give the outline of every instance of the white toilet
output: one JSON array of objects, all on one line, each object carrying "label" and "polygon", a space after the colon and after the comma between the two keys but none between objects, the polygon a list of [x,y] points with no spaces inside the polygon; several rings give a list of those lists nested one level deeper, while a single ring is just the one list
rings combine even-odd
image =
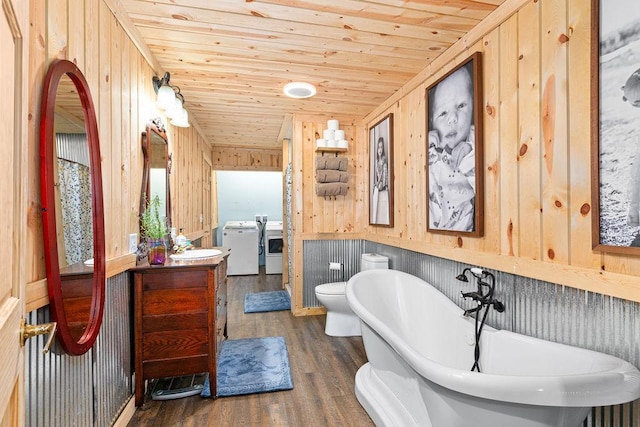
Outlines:
[{"label": "white toilet", "polygon": [[[315,295],[319,302],[325,306],[327,310],[325,328],[325,334],[332,336],[361,336],[361,331],[360,320],[351,309],[348,304],[346,297],[346,282],[336,282],[332,283],[327,283],[316,286],[315,291]],[[385,256],[373,253],[362,253],[361,259],[360,271],[376,269],[388,269],[389,259]]]}]

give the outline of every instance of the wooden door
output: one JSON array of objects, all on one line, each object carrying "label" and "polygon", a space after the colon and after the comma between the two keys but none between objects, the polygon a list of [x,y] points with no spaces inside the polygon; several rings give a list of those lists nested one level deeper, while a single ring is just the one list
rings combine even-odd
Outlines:
[{"label": "wooden door", "polygon": [[0,243],[0,322],[0,425],[24,425],[24,354],[19,337],[21,321],[24,315],[25,269],[26,218],[26,155],[28,143],[27,138],[27,82],[24,76],[28,76],[28,14],[29,2],[22,0],[2,0],[0,31],[0,53],[2,57],[0,64],[0,100],[0,165]]}]

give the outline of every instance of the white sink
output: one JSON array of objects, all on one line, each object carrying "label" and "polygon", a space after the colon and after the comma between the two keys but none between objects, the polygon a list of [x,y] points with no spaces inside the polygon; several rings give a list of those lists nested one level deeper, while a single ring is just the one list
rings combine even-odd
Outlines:
[{"label": "white sink", "polygon": [[222,251],[217,249],[195,249],[193,250],[188,250],[182,253],[169,255],[174,260],[193,260],[212,257],[217,256],[222,254]]}]

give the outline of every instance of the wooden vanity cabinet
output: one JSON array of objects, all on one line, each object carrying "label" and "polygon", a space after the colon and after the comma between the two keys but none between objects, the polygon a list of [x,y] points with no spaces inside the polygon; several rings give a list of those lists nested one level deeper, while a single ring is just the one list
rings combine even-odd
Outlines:
[{"label": "wooden vanity cabinet", "polygon": [[175,262],[169,259],[164,266],[141,266],[133,268],[134,290],[134,338],[135,400],[136,406],[142,405],[144,398],[144,381],[149,379],[209,372],[211,395],[216,397],[216,362],[219,345],[226,337],[226,320],[227,306],[226,273],[227,255],[189,262]]}]

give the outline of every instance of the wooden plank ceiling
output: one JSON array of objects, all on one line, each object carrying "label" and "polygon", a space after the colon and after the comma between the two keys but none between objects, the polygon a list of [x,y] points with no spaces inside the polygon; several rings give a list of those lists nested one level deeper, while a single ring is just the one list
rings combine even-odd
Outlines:
[{"label": "wooden plank ceiling", "polygon": [[[171,73],[171,84],[179,86],[186,99],[185,106],[203,131],[210,144],[217,146],[279,149],[286,116],[294,113],[315,114],[355,119],[364,117],[401,87],[496,8],[504,0],[129,0],[120,0],[123,8],[161,67]],[[311,99],[297,100],[283,96],[282,87],[290,81],[306,81],[316,86],[318,93]]]}]

